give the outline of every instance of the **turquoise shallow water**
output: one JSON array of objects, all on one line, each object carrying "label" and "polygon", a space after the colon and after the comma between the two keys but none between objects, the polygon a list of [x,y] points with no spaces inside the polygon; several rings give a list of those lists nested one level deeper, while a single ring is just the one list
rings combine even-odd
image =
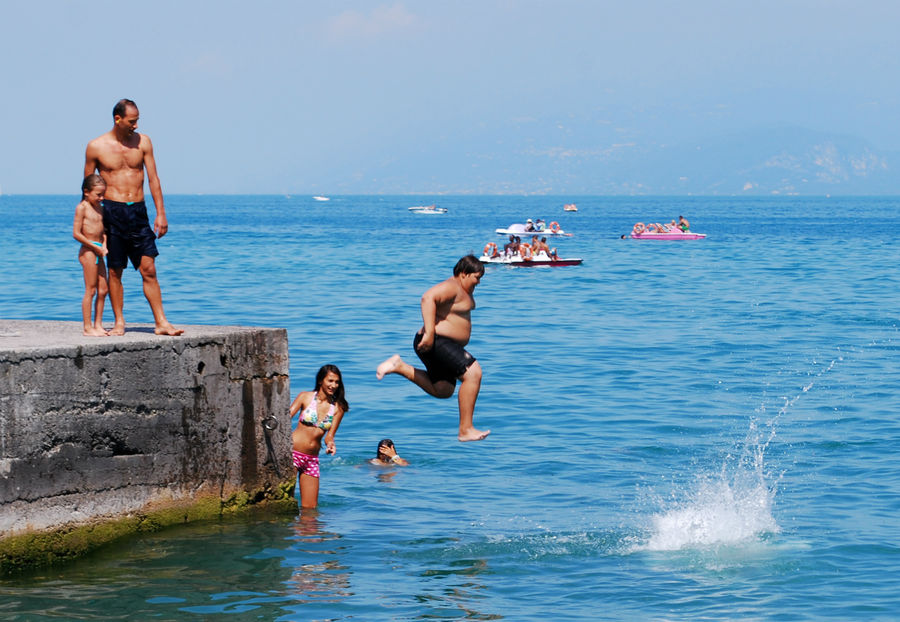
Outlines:
[{"label": "turquoise shallow water", "polygon": [[[289,330],[292,394],[310,388],[319,365],[332,361],[343,369],[351,408],[337,436],[338,456],[323,458],[320,511],[316,516],[194,525],[128,540],[67,566],[0,581],[0,617],[5,619],[316,620],[507,619],[511,620],[896,619],[900,604],[900,460],[897,244],[900,198],[335,197],[327,203],[307,197],[170,196],[167,201],[172,232],[160,242],[159,270],[168,315],[174,323],[280,326]],[[471,350],[485,369],[475,424],[494,430],[484,443],[455,442],[456,401],[431,399],[397,376],[375,381],[374,366],[394,352],[414,359],[410,340],[420,321],[418,302],[423,289],[448,276],[457,257],[500,239],[492,230],[528,217],[558,221],[576,236],[557,243],[561,255],[585,257],[582,267],[529,270],[491,266],[478,289]],[[0,197],[6,231],[0,261],[0,317],[78,320],[82,279],[70,230],[76,197]],[[668,220],[683,213],[708,239],[695,242],[641,242],[618,239],[637,220]],[[379,438],[391,436],[411,467],[378,471],[366,464]],[[151,321],[136,273],[126,276],[126,315],[131,322]],[[436,202],[450,211],[440,216],[409,214],[406,207]],[[562,204],[575,200],[580,212],[563,213]]]}]

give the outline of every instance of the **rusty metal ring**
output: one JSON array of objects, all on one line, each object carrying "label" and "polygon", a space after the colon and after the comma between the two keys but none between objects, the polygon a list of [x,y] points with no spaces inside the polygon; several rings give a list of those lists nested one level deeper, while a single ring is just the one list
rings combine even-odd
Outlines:
[{"label": "rusty metal ring", "polygon": [[264,418],[261,423],[264,429],[272,431],[278,428],[278,420],[272,415],[268,415],[270,416]]}]

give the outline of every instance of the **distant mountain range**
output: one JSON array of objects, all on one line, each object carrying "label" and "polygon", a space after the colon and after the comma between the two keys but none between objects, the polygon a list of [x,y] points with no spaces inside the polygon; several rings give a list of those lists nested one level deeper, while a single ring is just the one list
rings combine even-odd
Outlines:
[{"label": "distant mountain range", "polygon": [[633,139],[614,144],[590,144],[592,138],[570,134],[572,147],[559,134],[534,132],[533,125],[503,139],[473,135],[458,142],[447,140],[444,146],[455,145],[436,154],[424,152],[390,159],[362,176],[378,182],[366,192],[457,193],[497,194],[512,193],[551,194],[648,195],[886,195],[900,194],[900,152],[879,151],[859,138],[789,127],[702,138],[673,144],[656,144]]},{"label": "distant mountain range", "polygon": [[708,139],[625,155],[618,171],[627,185],[617,191],[614,178],[605,178],[610,192],[632,192],[637,187],[641,193],[658,194],[746,195],[775,194],[824,195],[829,194],[900,194],[900,152],[880,152],[859,138],[820,133],[794,128],[784,128]]}]

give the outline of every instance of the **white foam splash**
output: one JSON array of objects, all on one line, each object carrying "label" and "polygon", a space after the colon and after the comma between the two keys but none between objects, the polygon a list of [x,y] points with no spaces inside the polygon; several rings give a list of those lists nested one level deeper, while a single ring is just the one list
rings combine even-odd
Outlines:
[{"label": "white foam splash", "polygon": [[766,535],[780,531],[773,515],[776,486],[768,481],[764,459],[765,450],[774,438],[774,430],[770,428],[768,438],[764,441],[760,438],[763,432],[758,427],[755,420],[751,420],[749,431],[738,452],[726,456],[718,473],[700,474],[692,488],[685,493],[683,500],[676,500],[673,507],[651,517],[652,527],[650,538],[636,550],[671,551],[689,548],[703,548],[724,545],[737,545],[761,541]]},{"label": "white foam splash", "polygon": [[[774,440],[779,422],[801,397],[811,391],[821,377],[830,372],[843,357],[839,356],[819,371],[792,397],[785,397],[776,415],[760,429],[755,418],[751,419],[748,434],[737,453],[726,456],[718,474],[701,475],[693,489],[686,493],[683,500],[676,500],[673,507],[651,516],[652,529],[645,542],[636,546],[633,550],[656,551],[672,551],[734,545],[740,546],[764,541],[768,535],[781,532],[772,512],[779,477],[768,472],[764,460],[767,449]],[[765,414],[764,404],[759,412]]]},{"label": "white foam splash", "polygon": [[778,532],[779,528],[772,514],[774,491],[768,489],[763,482],[744,484],[720,480],[702,482],[689,500],[678,507],[652,517],[653,528],[651,538],[639,549],[654,551],[667,551],[756,541],[766,534]]}]

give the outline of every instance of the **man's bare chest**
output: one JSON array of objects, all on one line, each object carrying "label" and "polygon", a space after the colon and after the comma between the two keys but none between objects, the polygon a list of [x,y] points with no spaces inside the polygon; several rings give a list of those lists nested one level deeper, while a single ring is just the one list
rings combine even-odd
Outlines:
[{"label": "man's bare chest", "polygon": [[98,159],[100,164],[103,169],[112,171],[124,169],[141,169],[143,165],[143,155],[141,149],[137,148],[128,147],[117,144],[102,152]]}]

